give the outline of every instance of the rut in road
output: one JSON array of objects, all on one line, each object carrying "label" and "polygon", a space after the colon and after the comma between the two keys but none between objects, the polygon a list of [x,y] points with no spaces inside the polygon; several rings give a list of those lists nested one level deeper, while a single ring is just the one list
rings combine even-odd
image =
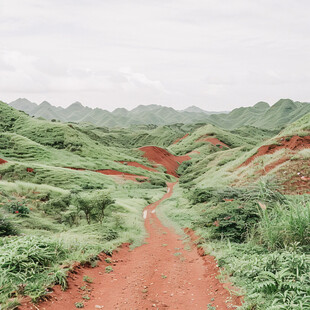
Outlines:
[{"label": "rut in road", "polygon": [[[215,260],[210,256],[203,256],[199,255],[196,248],[193,244],[183,242],[182,238],[161,223],[156,215],[156,207],[164,200],[171,197],[175,183],[168,183],[167,193],[158,201],[146,207],[143,214],[145,221],[145,226],[149,235],[145,244],[130,251],[127,245],[113,255],[113,273],[105,273],[106,262],[101,262],[97,268],[81,268],[74,274],[69,282],[69,289],[64,292],[56,287],[51,299],[36,306],[41,310],[76,309],[75,302],[84,301],[84,309],[107,309],[111,310],[124,309],[181,309],[185,310],[192,309],[226,309],[232,309],[234,304],[240,304],[240,299],[232,296],[216,278],[218,271]],[[83,280],[84,274],[93,279],[93,283],[88,284],[86,290],[80,290],[86,284]],[[29,304],[21,309],[35,309],[33,305]],[[82,297],[87,294],[90,299],[85,301]]]}]

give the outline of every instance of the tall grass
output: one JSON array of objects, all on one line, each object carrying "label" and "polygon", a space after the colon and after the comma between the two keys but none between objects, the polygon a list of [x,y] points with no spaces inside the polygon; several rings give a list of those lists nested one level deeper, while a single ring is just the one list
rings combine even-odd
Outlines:
[{"label": "tall grass", "polygon": [[258,231],[262,243],[267,245],[269,249],[273,249],[283,248],[286,246],[296,243],[302,246],[310,246],[310,202],[290,202],[287,204],[277,204],[273,209],[263,210],[261,213],[261,220],[258,227]]}]

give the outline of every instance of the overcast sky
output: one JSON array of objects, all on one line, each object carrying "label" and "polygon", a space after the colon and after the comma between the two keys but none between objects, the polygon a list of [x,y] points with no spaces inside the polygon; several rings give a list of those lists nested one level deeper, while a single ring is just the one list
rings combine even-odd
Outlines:
[{"label": "overcast sky", "polygon": [[73,0],[0,0],[0,100],[7,102],[23,97],[38,103],[46,100],[55,105],[67,106],[77,100],[85,105],[112,110],[116,107],[132,108],[140,104],[161,104],[180,109],[193,105],[209,110],[229,110],[235,107],[252,105],[261,100],[273,103],[282,97],[302,101],[310,101],[310,0]]}]

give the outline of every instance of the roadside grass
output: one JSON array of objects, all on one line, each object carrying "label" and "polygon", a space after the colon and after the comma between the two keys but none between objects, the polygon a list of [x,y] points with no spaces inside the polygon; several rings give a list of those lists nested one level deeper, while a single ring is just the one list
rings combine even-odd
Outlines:
[{"label": "roadside grass", "polygon": [[[78,213],[78,221],[71,225],[64,216],[70,209],[69,205],[74,202],[73,197],[68,203],[67,208],[64,204],[60,213],[57,208],[46,209],[54,199],[66,200],[70,191],[60,188],[42,184],[40,185],[22,182],[14,183],[0,180],[0,207],[5,219],[18,229],[18,235],[0,238],[0,303],[3,309],[7,309],[13,298],[19,298],[24,295],[28,295],[35,301],[48,293],[47,288],[59,283],[65,290],[67,274],[74,262],[93,262],[100,252],[110,253],[123,243],[130,242],[132,248],[142,244],[146,235],[142,215],[142,211],[144,207],[160,198],[163,194],[163,189],[152,187],[152,191],[148,188],[141,188],[141,184],[130,182],[123,184],[115,184],[110,193],[116,202],[105,210],[105,216],[102,223],[94,222],[88,225],[83,214]],[[23,203],[30,210],[29,214],[23,215],[10,213],[7,208],[8,204],[16,202]],[[38,199],[39,192],[44,197],[44,193],[48,193],[48,201]],[[2,223],[0,218],[0,232]]]},{"label": "roadside grass", "polygon": [[[239,192],[232,188],[229,195],[229,187],[225,193],[221,187],[207,195],[204,202],[198,203],[191,200],[192,195],[190,191],[182,192],[182,188],[176,187],[172,197],[161,204],[158,208],[158,213],[165,222],[177,227],[177,232],[187,227],[193,229],[199,237],[197,246],[202,246],[207,254],[215,255],[221,270],[221,279],[232,281],[236,287],[240,287],[239,294],[245,296],[243,306],[239,309],[257,309],[261,310],[282,309],[307,309],[310,305],[310,249],[309,245],[310,231],[310,196],[278,196],[268,184],[257,185],[257,190],[253,191],[253,187],[244,191]],[[223,202],[222,198],[230,199],[233,195],[235,200]]]}]

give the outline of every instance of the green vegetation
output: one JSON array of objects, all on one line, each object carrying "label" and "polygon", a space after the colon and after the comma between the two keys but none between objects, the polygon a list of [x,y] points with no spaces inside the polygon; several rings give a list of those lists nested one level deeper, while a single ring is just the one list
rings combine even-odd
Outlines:
[{"label": "green vegetation", "polygon": [[[30,113],[53,120],[33,118],[0,102],[0,160],[0,178],[0,303],[3,309],[15,308],[21,296],[28,295],[35,301],[47,294],[47,289],[57,283],[65,289],[67,285],[67,275],[74,261],[95,266],[99,252],[110,253],[123,243],[128,242],[134,247],[142,244],[145,238],[142,210],[147,205],[161,198],[166,191],[166,182],[175,181],[173,177],[164,173],[165,167],[156,167],[156,172],[128,165],[135,162],[154,169],[138,148],[149,144],[167,148],[173,155],[184,155],[190,152],[191,159],[182,163],[177,171],[180,177],[172,197],[160,206],[157,214],[164,222],[177,225],[179,232],[186,227],[193,228],[200,237],[198,242],[207,252],[216,256],[224,274],[230,275],[235,284],[242,289],[246,302],[242,309],[309,309],[310,265],[310,208],[309,187],[305,181],[309,175],[309,147],[290,150],[284,149],[257,157],[247,165],[242,164],[264,145],[278,145],[283,141],[289,141],[294,135],[308,136],[310,131],[310,113],[304,116],[310,105],[283,99],[271,107],[262,102],[250,108],[240,108],[226,114],[200,115],[204,112],[177,112],[172,109],[158,106],[141,107],[129,112],[120,108],[113,112],[88,110],[87,116],[83,107],[77,103],[68,108],[75,122],[82,120],[83,124],[58,122],[69,120],[65,110],[61,116],[54,113],[48,103],[43,103],[38,111]],[[122,175],[112,177],[95,171],[107,169],[137,175],[136,182],[126,180]],[[104,114],[107,126],[115,126],[119,120],[127,128],[97,127]],[[36,109],[36,105],[23,101],[18,103],[19,107],[27,106],[27,113]],[[138,118],[150,122],[150,114],[155,124],[144,125]],[[285,157],[285,160],[271,169],[266,168]],[[77,300],[75,308],[84,308],[84,303]],[[85,274],[85,285],[93,281]],[[112,273],[113,267],[108,265],[105,272]],[[168,118],[179,122],[167,125]],[[110,265],[111,258],[105,260]],[[174,256],[181,256],[179,251]]]},{"label": "green vegetation", "polygon": [[205,251],[217,257],[219,265],[225,268],[222,272],[230,275],[236,286],[242,288],[245,295],[245,303],[241,309],[308,309],[310,300],[309,295],[310,279],[309,275],[310,259],[310,196],[298,197],[281,195],[276,189],[275,184],[269,180],[262,180],[254,186],[247,188],[216,188],[194,189],[185,194],[180,187],[175,190],[172,198],[163,202],[158,213],[163,220],[168,217],[170,224],[191,228],[200,236],[199,245],[203,247]]},{"label": "green vegetation", "polygon": [[29,114],[38,118],[42,117],[53,122],[57,120],[68,122],[79,122],[90,123],[97,126],[118,127],[126,127],[153,124],[150,126],[159,125],[168,125],[178,123],[188,124],[199,123],[209,123],[229,130],[238,128],[249,125],[265,129],[277,129],[297,120],[297,119],[310,112],[310,107],[308,103],[296,102],[289,99],[281,99],[272,106],[265,102],[259,102],[252,107],[243,107],[235,109],[228,113],[217,113],[207,112],[196,107],[192,107],[182,111],[178,111],[171,108],[158,105],[141,105],[130,111],[123,108],[110,112],[98,108],[94,109],[84,106],[78,102],[74,103],[65,109],[53,106],[47,102],[42,102],[39,106],[25,99],[18,99],[9,104],[18,110],[22,110]]}]

